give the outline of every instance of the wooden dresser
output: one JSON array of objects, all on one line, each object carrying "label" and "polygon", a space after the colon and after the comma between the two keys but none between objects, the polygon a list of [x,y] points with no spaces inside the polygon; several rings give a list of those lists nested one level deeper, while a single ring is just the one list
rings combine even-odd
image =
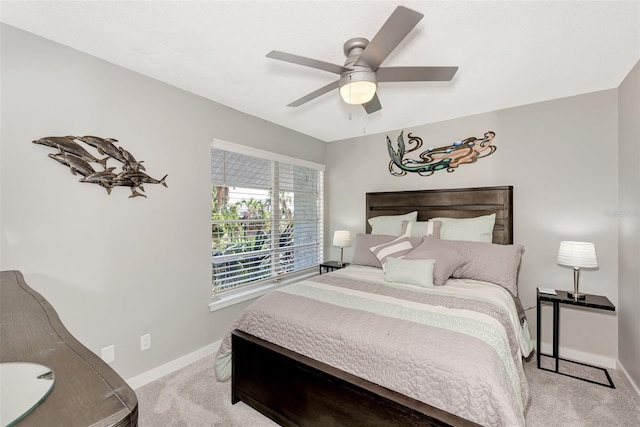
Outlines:
[{"label": "wooden dresser", "polygon": [[66,426],[137,426],[138,404],[136,394],[119,375],[101,359],[83,345],[65,328],[55,310],[42,296],[27,285],[20,271],[2,271],[1,275],[0,300],[0,362],[32,362],[50,367],[55,375],[55,384],[52,391],[41,404],[20,422],[17,426]]}]

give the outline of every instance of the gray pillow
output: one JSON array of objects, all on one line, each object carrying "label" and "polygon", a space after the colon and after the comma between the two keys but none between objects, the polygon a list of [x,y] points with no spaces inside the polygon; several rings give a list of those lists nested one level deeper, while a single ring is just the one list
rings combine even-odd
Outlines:
[{"label": "gray pillow", "polygon": [[[370,248],[381,244],[388,243],[397,238],[397,236],[389,235],[379,235],[358,233],[355,237],[354,252],[351,261],[352,264],[367,266],[371,266],[380,268],[381,266],[380,260],[371,252]],[[417,246],[422,242],[422,238],[411,238],[410,240],[413,247]]]},{"label": "gray pillow", "polygon": [[371,234],[376,234],[400,236],[402,228],[402,222],[403,220],[416,222],[417,218],[417,210],[403,215],[383,216],[373,217],[368,220],[369,225],[372,227]]},{"label": "gray pillow", "polygon": [[432,236],[427,236],[422,243],[404,257],[404,259],[431,259],[435,260],[435,265],[433,275],[433,283],[437,286],[442,286],[451,276],[455,270],[462,266],[465,262],[464,258],[454,249],[446,245],[447,242],[437,239]]},{"label": "gray pillow", "polygon": [[453,249],[461,255],[466,262],[453,272],[452,277],[464,279],[475,279],[495,283],[504,287],[510,291],[514,296],[518,296],[517,281],[517,276],[524,247],[518,244],[514,245],[504,245],[488,243],[457,241],[448,241],[440,240],[447,246]]}]

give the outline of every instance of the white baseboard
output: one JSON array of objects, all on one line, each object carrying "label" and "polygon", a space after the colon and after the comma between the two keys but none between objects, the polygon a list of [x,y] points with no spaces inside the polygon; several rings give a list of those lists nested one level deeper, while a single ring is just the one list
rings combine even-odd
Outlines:
[{"label": "white baseboard", "polygon": [[216,353],[221,344],[222,340],[213,343],[165,364],[126,380],[130,387],[135,390],[160,378],[185,367],[209,355]]},{"label": "white baseboard", "polygon": [[619,360],[617,363],[618,367],[616,368],[621,371],[624,375],[628,381],[635,390],[639,397],[640,395],[640,387],[635,383]]},{"label": "white baseboard", "polygon": [[[618,363],[617,359],[605,356],[584,352],[569,348],[560,347],[559,350],[560,357],[576,361],[610,369],[617,369]],[[543,354],[552,354],[553,348],[551,344],[545,343],[541,344]]]}]

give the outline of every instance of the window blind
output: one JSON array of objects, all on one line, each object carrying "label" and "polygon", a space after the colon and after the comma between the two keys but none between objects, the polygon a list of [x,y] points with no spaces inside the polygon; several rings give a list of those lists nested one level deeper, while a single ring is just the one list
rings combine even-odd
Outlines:
[{"label": "window blind", "polygon": [[266,158],[215,148],[211,151],[212,206],[212,285],[214,300],[225,294],[262,284],[267,281],[279,280],[291,274],[316,267],[322,259],[323,213],[323,172],[318,169]]}]

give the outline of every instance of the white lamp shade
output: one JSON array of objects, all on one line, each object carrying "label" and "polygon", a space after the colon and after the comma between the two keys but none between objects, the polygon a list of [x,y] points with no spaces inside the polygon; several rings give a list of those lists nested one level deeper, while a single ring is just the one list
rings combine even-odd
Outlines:
[{"label": "white lamp shade", "polygon": [[594,243],[567,241],[561,241],[557,259],[558,264],[572,267],[587,268],[598,268],[598,263]]},{"label": "white lamp shade", "polygon": [[333,246],[340,247],[347,247],[351,246],[351,236],[349,231],[338,230],[340,231],[334,231],[333,242]]}]

